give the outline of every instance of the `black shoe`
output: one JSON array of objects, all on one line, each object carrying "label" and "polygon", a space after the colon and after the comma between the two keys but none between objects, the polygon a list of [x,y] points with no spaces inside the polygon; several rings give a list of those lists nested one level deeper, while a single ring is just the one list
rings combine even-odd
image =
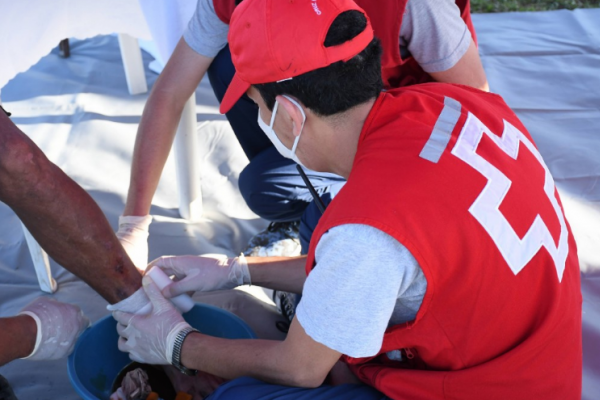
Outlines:
[{"label": "black shoe", "polygon": [[246,256],[259,256],[263,257],[276,256],[286,256],[290,257],[300,255],[301,247],[299,237],[299,221],[291,222],[272,222],[265,230],[258,233],[251,238],[246,249],[243,253]]},{"label": "black shoe", "polygon": [[297,298],[298,294],[288,292],[280,291],[273,291],[273,301],[276,305],[278,310],[287,321],[291,322],[295,315],[296,306]]}]

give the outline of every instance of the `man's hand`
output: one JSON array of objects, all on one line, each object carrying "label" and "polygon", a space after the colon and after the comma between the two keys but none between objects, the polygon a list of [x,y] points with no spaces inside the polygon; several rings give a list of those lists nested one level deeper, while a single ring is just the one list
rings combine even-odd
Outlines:
[{"label": "man's hand", "polygon": [[148,265],[148,269],[154,266],[161,268],[166,274],[175,276],[175,282],[163,289],[163,296],[169,298],[192,291],[209,291],[231,289],[241,285],[251,283],[250,275],[246,261],[243,255],[235,258],[229,258],[224,255],[211,254],[202,256],[164,256],[153,261]]},{"label": "man's hand", "polygon": [[77,306],[60,302],[47,297],[41,297],[34,300],[20,311],[18,315],[27,315],[35,320],[37,328],[37,333],[35,346],[33,352],[25,359],[38,360],[53,360],[62,358],[68,356],[72,351],[75,345],[76,340],[83,331],[90,326],[90,321]]},{"label": "man's hand", "polygon": [[129,353],[131,360],[149,364],[171,364],[172,360],[173,347],[176,336],[182,330],[190,327],[170,301],[164,298],[159,289],[149,276],[145,276],[142,281],[144,289],[152,305],[152,313],[143,315],[138,315],[117,311],[113,312],[113,317],[118,321],[117,330],[120,336],[118,343],[119,350]]},{"label": "man's hand", "polygon": [[121,244],[138,270],[144,271],[148,262],[148,246],[149,226],[152,221],[152,217],[148,215],[144,216],[119,216],[119,228],[116,234]]}]

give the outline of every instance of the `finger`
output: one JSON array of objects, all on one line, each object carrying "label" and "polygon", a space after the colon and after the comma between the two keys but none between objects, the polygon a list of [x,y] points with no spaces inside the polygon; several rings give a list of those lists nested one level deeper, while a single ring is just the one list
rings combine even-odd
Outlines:
[{"label": "finger", "polygon": [[116,329],[117,327],[117,331],[120,337],[127,338],[126,335],[126,331],[125,333],[126,326],[119,323],[118,322]]},{"label": "finger", "polygon": [[182,279],[184,280],[174,282],[170,284],[162,290],[162,292],[165,298],[172,298],[182,294],[185,294],[191,291],[192,293],[196,291],[191,287],[189,279]]},{"label": "finger", "polygon": [[114,319],[121,324],[127,326],[134,315],[134,314],[129,313],[120,311],[114,311],[112,314]]},{"label": "finger", "polygon": [[169,307],[171,303],[169,300],[165,299],[157,285],[154,282],[150,276],[143,276],[142,283],[145,291],[153,306],[153,312],[157,312]]},{"label": "finger", "polygon": [[118,349],[123,352],[129,352],[129,349],[127,344],[127,340],[122,337],[119,337],[118,344]]},{"label": "finger", "polygon": [[156,259],[149,263],[146,271],[148,271],[154,266],[156,266],[164,271],[168,275],[176,275],[174,260],[175,256],[164,256]]},{"label": "finger", "polygon": [[175,296],[176,296],[176,294],[174,295],[171,290],[171,288],[173,285],[171,284],[161,290],[162,295],[166,298],[171,298]]}]

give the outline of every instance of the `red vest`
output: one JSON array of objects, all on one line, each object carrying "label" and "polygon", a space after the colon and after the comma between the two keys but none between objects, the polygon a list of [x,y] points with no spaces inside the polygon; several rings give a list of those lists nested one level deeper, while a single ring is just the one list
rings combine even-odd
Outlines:
[{"label": "red vest", "polygon": [[[386,89],[433,81],[432,77],[422,69],[412,56],[402,59],[400,52],[399,35],[405,8],[408,0],[354,0],[358,5],[365,10],[372,24],[376,36],[380,39],[383,48],[382,63],[382,74],[384,85]],[[217,15],[222,22],[228,25],[235,7],[235,0],[212,0]],[[476,42],[475,30],[471,20],[469,0],[455,0],[461,12],[462,17],[471,33],[474,41]]]},{"label": "red vest", "polygon": [[[351,173],[346,184],[327,209],[313,234],[307,261],[307,274],[315,265],[315,248],[322,235],[334,226],[352,223],[366,224],[386,232],[407,247],[422,268],[428,284],[423,302],[414,321],[387,328],[379,355],[361,359],[342,357],[354,373],[365,383],[396,399],[553,400],[580,399],[582,379],[581,306],[580,281],[576,247],[551,176],[525,128],[500,97],[463,86],[432,83],[391,90],[380,95],[364,125]],[[401,349],[403,361],[391,361],[385,353]]]}]

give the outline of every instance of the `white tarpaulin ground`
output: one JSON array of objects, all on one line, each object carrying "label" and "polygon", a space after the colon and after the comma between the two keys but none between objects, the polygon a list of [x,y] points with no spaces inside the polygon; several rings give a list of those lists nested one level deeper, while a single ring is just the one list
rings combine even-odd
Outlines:
[{"label": "white tarpaulin ground", "polygon": [[[560,189],[567,214],[578,243],[582,267],[584,361],[583,399],[600,398],[600,9],[574,11],[474,15],[484,65],[493,91],[502,95],[518,114],[533,136]],[[147,95],[132,96],[128,94],[116,37],[106,36],[72,43],[72,58],[60,59],[56,49],[28,71],[17,76],[2,89],[2,99],[7,109],[14,113],[13,120],[40,145],[47,155],[91,194],[115,228],[126,195],[134,137]],[[248,210],[237,190],[237,177],[247,161],[226,121],[218,113],[216,101],[208,84],[204,82],[196,92],[198,121],[217,121],[199,124],[198,135],[203,151],[199,154],[205,212],[203,221],[191,224],[179,218],[174,162],[169,160],[151,210],[155,218],[150,230],[150,259],[165,254],[196,254],[210,252],[234,254],[242,249],[251,235],[266,225]],[[6,206],[0,206],[0,317],[13,315],[28,302],[41,294],[19,221]],[[16,361],[0,368],[0,373],[10,381],[20,399],[78,399],[68,380],[65,360],[51,362]],[[57,264],[51,266],[60,288],[54,296],[60,300],[79,304],[93,321],[106,315],[105,302],[88,287]],[[151,86],[157,76],[147,70],[147,79]],[[556,362],[561,363],[561,349],[556,349]],[[145,55],[145,65],[152,59]]]}]

